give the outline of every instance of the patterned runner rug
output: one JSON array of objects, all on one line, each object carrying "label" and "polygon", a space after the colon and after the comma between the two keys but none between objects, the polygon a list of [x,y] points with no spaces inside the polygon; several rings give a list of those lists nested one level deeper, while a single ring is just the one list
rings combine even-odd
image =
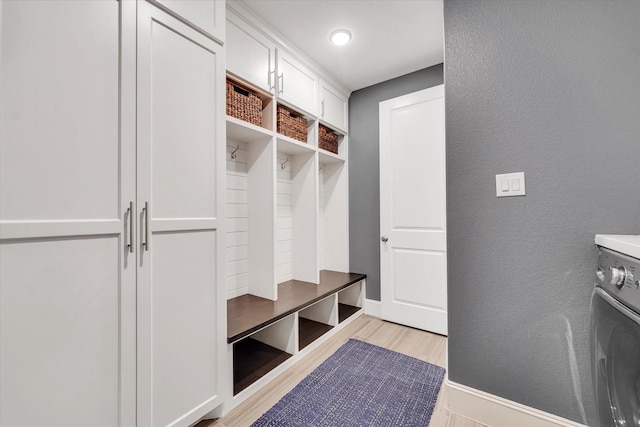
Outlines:
[{"label": "patterned runner rug", "polygon": [[357,340],[350,339],[251,426],[256,427],[270,426],[287,427],[408,426],[428,426],[445,373],[444,368],[395,352]]}]

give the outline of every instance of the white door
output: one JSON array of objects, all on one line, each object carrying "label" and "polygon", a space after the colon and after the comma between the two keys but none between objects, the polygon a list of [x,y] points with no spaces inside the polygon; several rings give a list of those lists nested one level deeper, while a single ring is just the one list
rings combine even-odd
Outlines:
[{"label": "white door", "polygon": [[447,285],[445,171],[444,87],[440,85],[380,103],[380,190],[381,250],[381,306],[383,319],[445,335],[447,334]]},{"label": "white door", "polygon": [[224,368],[221,358],[226,346],[224,281],[218,257],[224,256],[223,235],[218,232],[224,213],[224,188],[225,112],[224,59],[221,46],[146,2],[138,4],[138,146],[137,162],[139,235],[141,241],[138,276],[138,426],[190,425],[222,402],[221,379]]},{"label": "white door", "polygon": [[0,2],[1,59],[0,114],[0,426],[52,425],[57,426],[135,426],[136,383],[135,300],[135,254],[128,251],[130,226],[129,202],[135,200],[134,152],[135,142],[131,97],[135,74],[135,26],[126,17],[136,15],[134,2],[26,1]]}]

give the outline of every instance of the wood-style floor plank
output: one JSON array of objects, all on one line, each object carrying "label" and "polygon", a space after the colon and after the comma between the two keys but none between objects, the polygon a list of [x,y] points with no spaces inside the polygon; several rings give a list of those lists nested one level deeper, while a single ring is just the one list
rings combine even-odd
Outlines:
[{"label": "wood-style floor plank", "polygon": [[[363,315],[330,338],[320,347],[314,350],[221,419],[201,422],[195,427],[248,427],[325,360],[350,338],[354,338],[417,358],[433,364],[445,367],[446,361],[446,337],[383,321],[377,318]],[[446,406],[446,389],[442,387],[430,423],[430,427],[487,427],[447,411]]]}]

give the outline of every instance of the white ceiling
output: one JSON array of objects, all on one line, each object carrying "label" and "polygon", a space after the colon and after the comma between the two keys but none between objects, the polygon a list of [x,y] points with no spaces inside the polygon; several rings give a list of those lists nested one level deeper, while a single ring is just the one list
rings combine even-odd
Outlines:
[{"label": "white ceiling", "polygon": [[[352,91],[443,62],[443,0],[240,0],[244,4],[278,32],[308,55]],[[329,33],[338,28],[348,28],[353,34],[353,40],[345,46],[333,46],[329,40]]]}]

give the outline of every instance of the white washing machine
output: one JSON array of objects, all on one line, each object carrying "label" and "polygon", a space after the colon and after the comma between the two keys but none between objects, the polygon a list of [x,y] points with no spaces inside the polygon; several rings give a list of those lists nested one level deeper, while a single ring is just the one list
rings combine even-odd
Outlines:
[{"label": "white washing machine", "polygon": [[598,267],[596,273],[597,278],[591,301],[591,357],[595,397],[601,427],[640,427],[640,236],[596,235],[596,243],[600,248]]}]

